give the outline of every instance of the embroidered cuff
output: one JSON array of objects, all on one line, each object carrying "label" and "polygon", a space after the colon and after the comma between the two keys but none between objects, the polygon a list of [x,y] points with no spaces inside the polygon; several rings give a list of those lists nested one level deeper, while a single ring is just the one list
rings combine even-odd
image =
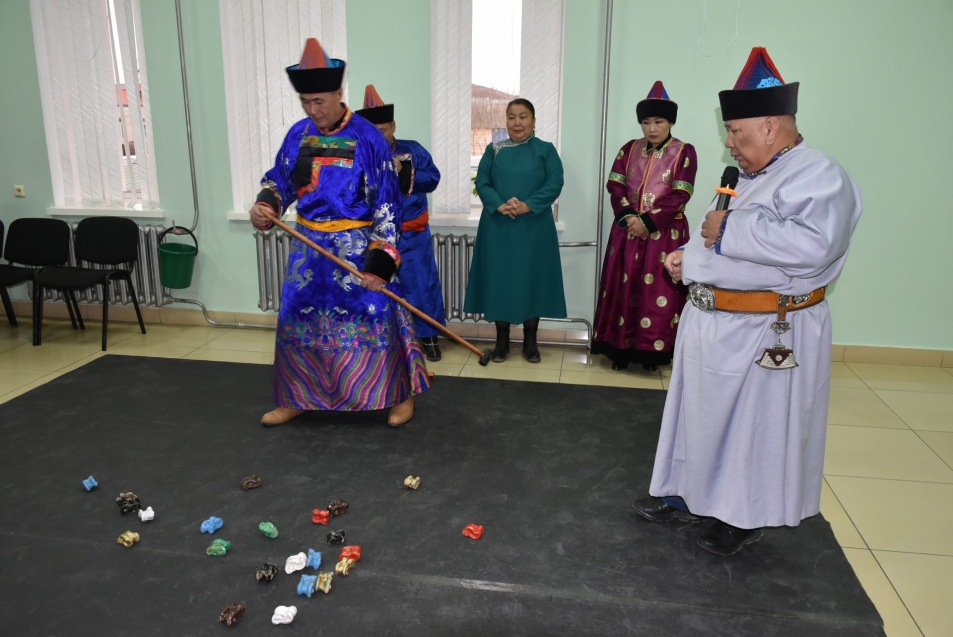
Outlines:
[{"label": "embroidered cuff", "polygon": [[279,211],[282,209],[281,204],[280,197],[274,189],[264,184],[256,199],[256,203],[261,203],[267,205],[272,208],[273,211]]},{"label": "embroidered cuff", "polygon": [[650,213],[642,213],[638,215],[640,219],[645,226],[647,230],[650,235],[658,231],[658,227],[652,219]]},{"label": "embroidered cuff", "polygon": [[388,283],[401,265],[401,256],[394,245],[380,241],[374,241],[369,244],[365,257],[364,272],[377,277]]},{"label": "embroidered cuff", "polygon": [[715,244],[716,254],[721,255],[721,245],[722,239],[726,229],[727,222],[732,210],[728,210],[725,214],[722,221],[720,226],[719,231]]},{"label": "embroidered cuff", "polygon": [[626,219],[631,216],[635,216],[639,214],[634,208],[628,206],[621,209],[617,214],[617,223],[618,227],[623,228],[627,228],[627,223]]}]

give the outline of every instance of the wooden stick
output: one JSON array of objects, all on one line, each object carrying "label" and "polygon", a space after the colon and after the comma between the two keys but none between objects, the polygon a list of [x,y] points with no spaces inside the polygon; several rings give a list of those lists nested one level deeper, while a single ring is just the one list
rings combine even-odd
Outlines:
[{"label": "wooden stick", "polygon": [[[441,332],[444,336],[458,343],[480,357],[480,364],[485,366],[489,360],[489,350],[482,351],[438,322],[417,308],[401,297],[384,287],[381,291],[386,296],[400,305]],[[288,233],[350,273],[363,281],[364,274],[305,236],[280,220],[275,215],[265,212],[265,216],[273,223]]]}]

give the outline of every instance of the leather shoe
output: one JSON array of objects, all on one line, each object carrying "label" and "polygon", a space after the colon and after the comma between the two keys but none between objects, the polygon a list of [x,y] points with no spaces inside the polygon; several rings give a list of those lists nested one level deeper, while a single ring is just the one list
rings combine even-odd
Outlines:
[{"label": "leather shoe", "polygon": [[263,415],[261,421],[262,425],[270,427],[281,425],[288,422],[302,413],[307,410],[279,407]]},{"label": "leather shoe", "polygon": [[410,396],[407,400],[390,408],[387,424],[392,427],[398,427],[403,425],[413,417],[414,413],[414,398]]},{"label": "leather shoe", "polygon": [[663,498],[653,497],[649,497],[637,500],[633,503],[633,507],[636,513],[642,517],[653,522],[670,522],[677,521],[690,523],[700,521],[702,518],[687,511],[683,511],[672,506],[665,502]]},{"label": "leather shoe", "polygon": [[611,368],[616,371],[620,371],[628,369],[629,363],[627,362],[613,362]]},{"label": "leather shoe", "polygon": [[720,521],[718,521],[697,539],[697,544],[707,551],[719,555],[726,556],[736,554],[746,545],[760,541],[763,536],[763,529],[752,530],[738,528]]}]

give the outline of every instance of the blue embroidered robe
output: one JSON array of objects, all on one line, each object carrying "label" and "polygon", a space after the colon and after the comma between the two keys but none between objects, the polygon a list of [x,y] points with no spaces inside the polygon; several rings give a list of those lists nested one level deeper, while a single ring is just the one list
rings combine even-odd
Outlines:
[{"label": "blue embroidered robe", "polygon": [[[407,228],[408,223],[428,213],[427,193],[433,192],[439,183],[440,173],[428,151],[414,140],[396,140],[391,148],[394,157],[400,160],[403,165],[410,165],[409,185],[403,200],[403,229],[400,245],[402,263],[399,275],[400,281],[410,303],[442,324],[446,325],[443,296],[432,243],[429,224],[418,230]],[[415,316],[415,326],[418,337],[424,338],[439,335],[438,330]]]},{"label": "blue embroidered robe", "polygon": [[[272,390],[273,400],[281,407],[315,410],[367,410],[391,407],[429,388],[422,349],[416,341],[411,314],[382,294],[362,288],[357,278],[300,242],[293,239],[279,316]],[[396,247],[402,218],[401,195],[387,142],[373,125],[348,111],[334,129],[324,134],[307,117],[291,127],[276,157],[275,165],[264,177],[259,201],[279,206],[282,212],[297,200],[298,231],[362,272],[367,261],[385,251],[399,265]],[[322,231],[307,226],[329,222],[358,226],[361,221],[368,225],[335,231]],[[404,293],[396,279],[387,285],[397,295]]]}]

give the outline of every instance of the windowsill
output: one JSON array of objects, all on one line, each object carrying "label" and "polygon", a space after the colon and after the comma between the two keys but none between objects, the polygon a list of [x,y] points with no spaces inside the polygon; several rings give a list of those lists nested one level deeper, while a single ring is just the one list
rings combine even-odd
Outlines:
[{"label": "windowsill", "polygon": [[87,217],[94,216],[112,216],[130,218],[142,218],[163,219],[167,216],[165,210],[161,209],[140,210],[136,209],[122,208],[78,207],[65,206],[54,207],[47,208],[47,215],[54,216]]}]

